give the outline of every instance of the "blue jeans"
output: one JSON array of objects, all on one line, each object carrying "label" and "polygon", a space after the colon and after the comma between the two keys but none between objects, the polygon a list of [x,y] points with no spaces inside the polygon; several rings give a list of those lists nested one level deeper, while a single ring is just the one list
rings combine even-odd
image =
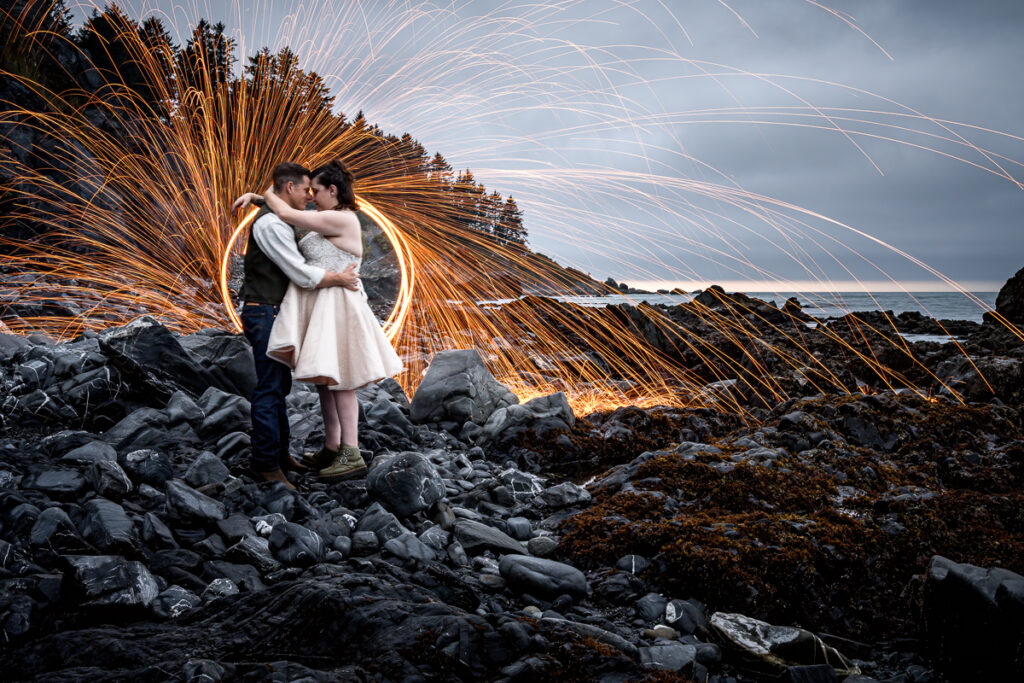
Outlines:
[{"label": "blue jeans", "polygon": [[251,431],[252,465],[253,469],[260,472],[269,472],[280,468],[287,457],[290,434],[285,398],[290,391],[292,381],[290,367],[269,358],[266,354],[271,329],[279,309],[277,305],[259,304],[243,306],[241,316],[244,334],[252,346],[257,382],[251,400]]}]

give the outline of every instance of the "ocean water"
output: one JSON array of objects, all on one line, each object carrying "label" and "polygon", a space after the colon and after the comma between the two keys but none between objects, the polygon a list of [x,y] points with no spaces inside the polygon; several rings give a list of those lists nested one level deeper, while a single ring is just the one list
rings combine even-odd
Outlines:
[{"label": "ocean water", "polygon": [[[915,311],[939,320],[961,320],[981,322],[983,313],[994,308],[997,292],[973,292],[969,294],[978,301],[958,292],[883,292],[875,293],[853,292],[827,293],[749,292],[751,296],[780,305],[791,296],[797,297],[806,313],[817,318],[839,317],[853,311],[891,311],[896,314],[908,311]],[[561,301],[594,307],[645,302],[654,305],[676,305],[692,300],[692,295],[660,294],[624,294],[607,296],[572,296],[554,297]],[[484,303],[498,304],[507,303],[511,300],[498,300]]]}]

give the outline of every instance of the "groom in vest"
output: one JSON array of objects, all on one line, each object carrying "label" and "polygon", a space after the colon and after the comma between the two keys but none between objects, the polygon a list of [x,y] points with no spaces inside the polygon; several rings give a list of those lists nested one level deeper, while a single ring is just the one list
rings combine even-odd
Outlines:
[{"label": "groom in vest", "polygon": [[[343,287],[358,290],[358,276],[354,265],[339,274],[306,264],[298,249],[295,230],[263,206],[252,224],[244,258],[244,280],[240,295],[244,303],[241,314],[244,335],[252,345],[257,381],[251,400],[251,466],[256,475],[266,481],[282,481],[289,488],[295,488],[284,476],[284,471],[305,468],[291,458],[288,447],[290,435],[285,399],[291,388],[291,370],[286,365],[270,359],[266,354],[271,329],[290,281],[303,288]],[[274,190],[294,209],[304,210],[307,202],[310,184],[309,170],[297,163],[283,162],[273,169]],[[244,206],[237,201],[234,208]]]}]

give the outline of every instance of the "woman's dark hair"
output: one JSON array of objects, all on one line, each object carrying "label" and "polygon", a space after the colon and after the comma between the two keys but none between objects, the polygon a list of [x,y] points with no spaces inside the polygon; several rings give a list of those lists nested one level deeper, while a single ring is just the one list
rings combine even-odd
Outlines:
[{"label": "woman's dark hair", "polygon": [[357,210],[357,206],[353,188],[354,179],[352,174],[340,159],[335,159],[314,170],[311,175],[312,180],[326,188],[336,186],[338,203],[337,209]]}]

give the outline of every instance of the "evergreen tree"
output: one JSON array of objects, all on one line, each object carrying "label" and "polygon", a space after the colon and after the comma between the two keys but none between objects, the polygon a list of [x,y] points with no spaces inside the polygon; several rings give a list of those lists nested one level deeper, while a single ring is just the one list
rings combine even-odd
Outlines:
[{"label": "evergreen tree", "polygon": [[279,93],[289,104],[289,110],[297,113],[314,112],[330,112],[334,100],[320,75],[315,72],[306,72],[299,67],[299,57],[286,45],[275,55],[265,46],[254,56],[249,58],[249,63],[244,69],[252,92],[264,95],[268,91]]},{"label": "evergreen tree", "polygon": [[510,195],[502,208],[497,231],[495,232],[500,232],[500,239],[507,244],[512,243],[521,245],[525,245],[527,240],[527,231],[524,225],[522,212],[518,207],[514,199]]},{"label": "evergreen tree", "polygon": [[71,43],[70,12],[62,0],[9,0],[0,7],[0,68],[13,74],[21,75],[50,87],[64,88],[73,84],[74,79],[60,59],[61,43]]},{"label": "evergreen tree", "polygon": [[234,52],[236,46],[235,41],[224,34],[224,24],[219,22],[212,26],[203,18],[197,25],[185,46],[177,55],[178,69],[184,81],[178,85],[182,94],[189,86],[204,91],[206,84],[216,85],[229,82],[236,59]]}]

